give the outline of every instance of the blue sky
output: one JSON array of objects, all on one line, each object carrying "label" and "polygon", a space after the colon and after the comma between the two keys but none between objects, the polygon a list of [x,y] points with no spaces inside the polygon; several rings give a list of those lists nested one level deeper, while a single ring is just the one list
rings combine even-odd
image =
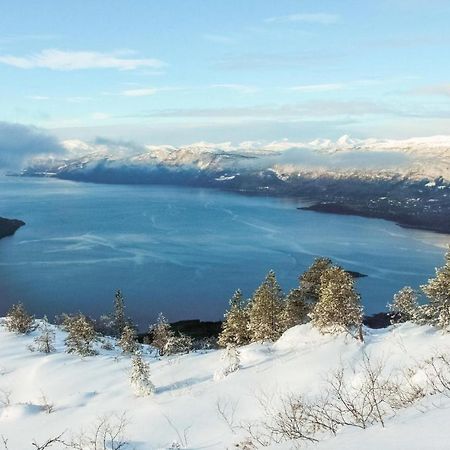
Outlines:
[{"label": "blue sky", "polygon": [[182,144],[200,140],[225,141],[333,138],[346,134],[358,137],[404,137],[450,133],[450,2],[435,0],[320,1],[298,0],[287,1],[245,0],[82,0],[74,2],[55,0],[1,0],[0,5],[0,121],[32,125],[49,129],[58,137],[90,139],[100,136],[154,143]]}]

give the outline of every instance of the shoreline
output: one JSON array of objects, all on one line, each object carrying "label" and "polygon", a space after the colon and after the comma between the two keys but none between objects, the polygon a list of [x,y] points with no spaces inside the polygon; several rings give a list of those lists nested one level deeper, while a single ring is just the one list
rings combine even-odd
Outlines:
[{"label": "shoreline", "polygon": [[386,220],[394,223],[398,226],[403,228],[423,231],[427,231],[445,235],[450,235],[450,224],[443,228],[439,226],[433,226],[432,224],[415,222],[410,216],[402,218],[401,214],[396,215],[396,214],[383,213],[382,211],[375,211],[359,210],[340,203],[332,202],[317,202],[309,206],[297,207],[298,210],[309,211],[326,214],[331,214],[353,216]]}]

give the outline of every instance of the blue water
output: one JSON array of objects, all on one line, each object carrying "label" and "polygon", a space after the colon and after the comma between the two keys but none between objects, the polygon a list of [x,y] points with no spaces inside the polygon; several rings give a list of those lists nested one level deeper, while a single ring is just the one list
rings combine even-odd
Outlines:
[{"label": "blue water", "polygon": [[128,314],[144,328],[161,310],[171,320],[198,318],[209,320],[220,319],[234,290],[239,287],[249,297],[271,267],[275,270],[285,291],[295,286],[299,274],[319,255],[328,256],[346,268],[369,274],[357,282],[368,314],[382,310],[397,290],[407,284],[418,286],[434,273],[434,267],[442,263],[445,244],[450,241],[449,236],[403,229],[387,221],[345,216],[321,214],[297,210],[298,202],[288,199],[252,197],[212,190],[177,187],[100,185],[62,181],[54,179],[11,178],[3,177],[0,181],[0,216],[20,218],[27,223],[14,237],[0,240],[0,315],[15,301],[22,300],[33,313],[51,317],[57,313],[80,311],[96,316],[110,309],[115,289],[121,288],[125,294]]}]

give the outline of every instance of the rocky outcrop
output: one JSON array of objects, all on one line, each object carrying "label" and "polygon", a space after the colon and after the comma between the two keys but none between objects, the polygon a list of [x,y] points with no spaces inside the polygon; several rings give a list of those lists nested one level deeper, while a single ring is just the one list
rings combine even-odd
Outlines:
[{"label": "rocky outcrop", "polygon": [[25,225],[25,222],[15,219],[8,219],[0,217],[0,239],[9,236],[13,235],[19,228]]}]

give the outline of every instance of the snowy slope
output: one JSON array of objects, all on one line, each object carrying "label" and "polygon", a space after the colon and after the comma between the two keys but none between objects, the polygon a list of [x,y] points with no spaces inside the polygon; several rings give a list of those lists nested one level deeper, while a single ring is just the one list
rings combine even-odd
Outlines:
[{"label": "snowy slope", "polygon": [[[241,369],[220,380],[214,380],[214,373],[223,366],[222,351],[199,352],[181,356],[157,358],[147,355],[146,360],[150,362],[156,393],[149,397],[135,397],[129,384],[130,358],[115,350],[102,350],[99,356],[82,358],[64,353],[64,333],[57,329],[57,352],[49,355],[30,352],[27,347],[33,340],[33,335],[19,336],[8,332],[0,325],[0,392],[11,392],[9,405],[0,407],[0,435],[7,437],[10,449],[28,449],[33,439],[41,442],[64,431],[66,436],[83,428],[88,430],[98,416],[126,412],[129,422],[125,435],[136,450],[172,448],[173,441],[181,442],[186,431],[188,449],[231,449],[247,435],[239,429],[232,431],[217,411],[218,404],[235,413],[233,424],[240,425],[264,415],[257,401],[263,395],[276,398],[290,392],[313,394],[319,392],[325,375],[340,364],[356,367],[361,361],[365,352],[375,359],[384,359],[387,369],[413,365],[438,350],[449,352],[450,337],[427,327],[405,324],[395,328],[368,331],[364,345],[347,336],[322,336],[308,324],[292,328],[275,344],[252,344],[241,349]],[[344,429],[337,434],[307,448],[328,449],[360,449],[363,442],[365,449],[448,449],[448,422],[450,418],[450,400],[434,396],[432,401],[428,400],[415,407],[400,411],[396,417],[389,419],[384,430],[378,425],[366,430]],[[41,409],[43,395],[54,404],[54,411],[49,415]],[[272,446],[281,449],[293,448],[292,442]]]}]

